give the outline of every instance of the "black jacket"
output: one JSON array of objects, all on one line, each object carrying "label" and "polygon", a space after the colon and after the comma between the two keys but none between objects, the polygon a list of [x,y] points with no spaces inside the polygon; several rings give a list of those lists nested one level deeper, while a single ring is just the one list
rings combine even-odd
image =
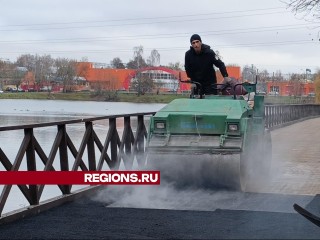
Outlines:
[{"label": "black jacket", "polygon": [[229,77],[224,63],[218,58],[213,50],[207,44],[202,44],[200,54],[196,54],[196,53],[192,47],[186,52],[185,57],[185,69],[188,77],[192,80],[198,82],[202,84],[203,94],[215,94],[216,92],[211,85],[217,82],[215,71],[213,65],[218,67],[223,77]]}]

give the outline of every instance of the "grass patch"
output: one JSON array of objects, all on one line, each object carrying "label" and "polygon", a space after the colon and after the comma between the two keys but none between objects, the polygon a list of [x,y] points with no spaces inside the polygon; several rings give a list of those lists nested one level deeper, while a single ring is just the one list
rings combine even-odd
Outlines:
[{"label": "grass patch", "polygon": [[103,92],[98,94],[93,92],[82,92],[60,93],[36,92],[26,92],[10,93],[6,92],[0,94],[0,99],[39,99],[62,100],[85,101],[104,101],[123,102],[146,103],[168,103],[177,98],[187,98],[190,96],[185,94],[184,95],[178,94],[158,94],[160,95],[152,94],[146,94],[138,96],[136,93],[114,93]]}]

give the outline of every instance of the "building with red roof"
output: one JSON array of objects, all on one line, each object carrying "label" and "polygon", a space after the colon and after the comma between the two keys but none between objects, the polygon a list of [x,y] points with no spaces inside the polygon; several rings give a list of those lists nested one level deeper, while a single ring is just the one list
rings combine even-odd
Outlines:
[{"label": "building with red roof", "polygon": [[[89,83],[92,89],[97,88],[113,90],[130,90],[130,84],[133,79],[135,79],[138,74],[147,76],[154,80],[159,87],[160,91],[188,91],[190,88],[190,84],[182,83],[178,80],[189,80],[185,71],[180,71],[161,66],[159,67],[149,67],[138,69],[122,69],[100,68],[94,67],[94,64],[87,62],[82,62],[78,64],[77,75],[85,78]],[[241,71],[240,67],[234,66],[227,66],[227,70],[230,77],[233,77],[237,79],[241,79]],[[220,82],[224,79],[218,70],[217,75],[218,82]]]}]

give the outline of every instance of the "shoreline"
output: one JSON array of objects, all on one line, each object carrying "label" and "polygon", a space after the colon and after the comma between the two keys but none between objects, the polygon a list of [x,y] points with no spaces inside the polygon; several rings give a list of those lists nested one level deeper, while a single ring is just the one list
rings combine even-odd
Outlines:
[{"label": "shoreline", "polygon": [[[180,98],[189,98],[189,93],[161,93],[157,94],[153,93],[147,93],[143,95],[138,96],[138,94],[134,92],[125,92],[102,92],[98,93],[94,92],[69,92],[71,93],[51,92],[8,92],[0,93],[0,99],[26,99],[49,100],[59,100],[82,101],[111,102],[117,102],[140,103],[159,103],[166,104],[171,102],[172,100]],[[265,104],[315,104],[316,100],[315,97],[305,96],[265,96]]]},{"label": "shoreline", "polygon": [[50,100],[61,100],[84,101],[112,102],[120,102],[143,103],[168,103],[177,98],[189,98],[189,94],[181,94],[165,93],[159,94],[149,93],[142,95],[138,96],[137,93],[115,92],[103,92],[99,94],[92,92],[72,92],[68,93],[36,92],[5,92],[0,94],[0,99],[27,99]]}]

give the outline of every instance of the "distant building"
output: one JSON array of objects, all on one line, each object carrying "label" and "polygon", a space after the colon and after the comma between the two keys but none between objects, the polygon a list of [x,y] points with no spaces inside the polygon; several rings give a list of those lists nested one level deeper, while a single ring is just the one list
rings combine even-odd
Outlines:
[{"label": "distant building", "polygon": [[[175,92],[186,91],[190,90],[190,84],[182,83],[179,81],[179,77],[182,80],[187,80],[188,78],[185,71],[181,71],[175,70],[165,67],[149,67],[138,69],[120,69],[102,68],[98,68],[92,63],[86,62],[78,63],[77,75],[85,78],[93,89],[98,88],[114,90],[130,90],[130,85],[131,81],[137,78],[138,74],[149,77],[154,80],[157,89],[163,92],[167,92],[170,91]],[[241,79],[241,71],[240,67],[233,66],[231,67],[226,67],[230,77],[233,77],[237,79]],[[224,79],[218,70],[217,75],[217,81],[220,82]]]},{"label": "distant building", "polygon": [[[188,78],[185,71],[174,70],[166,67],[149,67],[138,69],[117,69],[107,68],[107,64],[96,64],[88,62],[77,63],[77,73],[73,80],[72,91],[76,91],[100,89],[111,90],[113,91],[118,90],[130,91],[130,83],[138,77],[139,75],[148,77],[154,80],[155,86],[154,91],[165,92],[183,92],[190,91],[190,84],[182,83],[178,80],[188,80]],[[280,81],[267,81],[263,82],[263,88],[258,86],[258,91],[271,95],[280,96],[313,96],[315,92],[314,82],[310,80],[293,81],[287,80]],[[22,90],[29,91],[39,91],[50,90],[55,92],[62,91],[64,87],[62,81],[63,80],[49,78],[39,84],[35,84],[35,77],[33,72],[26,72],[21,82],[20,87]],[[227,66],[227,70],[230,77],[238,79],[242,82],[241,69],[239,66]],[[219,83],[224,79],[218,70],[217,73],[216,71],[217,81]],[[7,84],[4,80],[2,88]],[[20,71],[24,71],[27,69],[19,68]]]},{"label": "distant building", "polygon": [[295,81],[269,81],[265,84],[267,84],[267,94],[271,95],[290,96],[309,96],[314,94],[315,93],[315,89],[314,82],[309,80],[299,82]]}]

